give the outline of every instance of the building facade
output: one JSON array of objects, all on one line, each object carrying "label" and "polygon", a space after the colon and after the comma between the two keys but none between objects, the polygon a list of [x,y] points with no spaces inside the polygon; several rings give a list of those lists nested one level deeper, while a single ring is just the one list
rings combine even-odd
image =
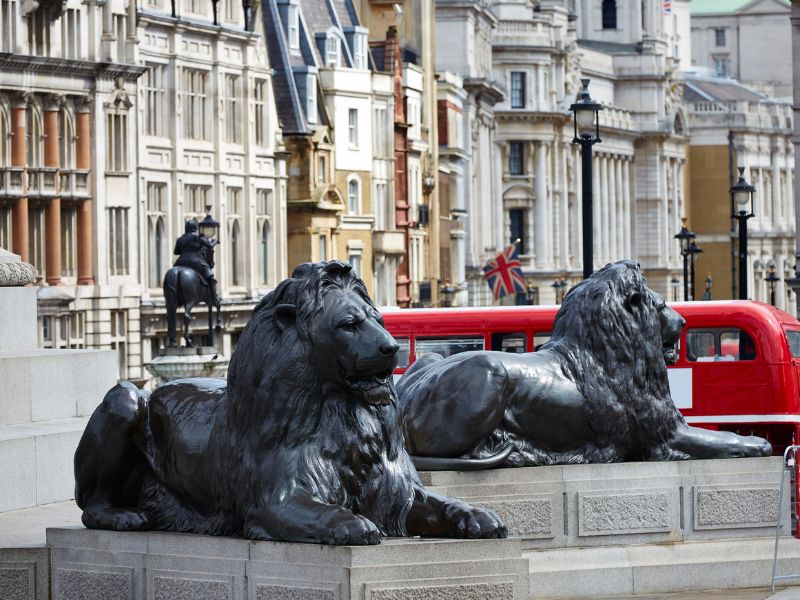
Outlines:
[{"label": "building facade", "polygon": [[[213,3],[190,0],[148,0],[139,7],[136,63],[145,71],[139,81],[136,106],[138,170],[135,193],[131,197],[131,212],[137,215],[139,259],[137,275],[142,284],[142,318],[143,360],[153,359],[165,344],[166,325],[162,283],[165,271],[174,263],[173,246],[189,219],[201,220],[209,213],[220,223],[214,269],[222,302],[223,334],[215,343],[223,354],[229,357],[257,301],[287,275],[286,234],[287,171],[260,11],[255,13],[252,5],[235,0]],[[192,327],[197,344],[211,345],[202,306]]]},{"label": "building facade", "polygon": [[791,4],[788,0],[691,0],[691,30],[692,66],[704,68],[719,77],[730,77],[759,91],[776,98],[792,98],[792,73],[781,58],[791,56],[792,49],[790,16]]},{"label": "building facade", "polygon": [[697,271],[703,279],[707,273],[713,277],[713,299],[738,298],[739,238],[738,224],[729,217],[735,210],[728,190],[738,177],[737,167],[745,167],[744,177],[755,187],[753,218],[748,220],[748,295],[750,299],[770,302],[771,296],[766,278],[771,268],[780,280],[775,284],[775,306],[791,313],[796,312],[796,297],[785,284],[785,280],[794,274],[795,209],[794,204],[794,150],[792,144],[793,121],[792,108],[789,102],[773,100],[731,79],[690,76],[685,79],[684,99],[687,105],[691,132],[689,189],[692,199],[689,223],[703,252],[697,259]]},{"label": "building facade", "polygon": [[3,73],[0,79],[0,162],[3,176],[0,197],[0,243],[34,265],[39,275],[39,333],[41,346],[59,348],[109,348],[118,351],[121,378],[142,378],[139,304],[140,290],[136,231],[140,226],[136,203],[135,89],[142,69],[136,65],[136,4],[115,0],[101,4],[72,1],[61,3],[26,3],[10,0],[4,2],[0,20]]}]

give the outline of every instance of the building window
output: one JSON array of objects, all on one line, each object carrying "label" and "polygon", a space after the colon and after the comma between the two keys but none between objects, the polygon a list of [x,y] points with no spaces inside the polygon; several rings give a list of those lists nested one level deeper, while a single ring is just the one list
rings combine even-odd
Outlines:
[{"label": "building window", "polygon": [[126,172],[128,168],[127,135],[127,113],[107,113],[106,150],[106,170],[113,172]]},{"label": "building window", "polygon": [[127,332],[127,316],[125,310],[112,310],[110,315],[111,327],[111,349],[117,350],[119,363],[119,376],[121,380],[127,378],[127,354],[126,350]]},{"label": "building window", "polygon": [[317,105],[316,82],[316,76],[312,74],[307,76],[307,121],[312,124],[317,122]]},{"label": "building window", "polygon": [[254,82],[254,110],[255,140],[256,145],[261,146],[269,146],[269,125],[268,102],[268,89],[266,80],[256,79]]},{"label": "building window", "polygon": [[355,179],[351,179],[348,183],[348,210],[350,214],[358,214],[359,210],[360,200],[359,181]]},{"label": "building window", "polygon": [[184,189],[183,215],[185,221],[192,219],[202,220],[204,217],[210,204],[210,187],[199,185],[186,185]]},{"label": "building window", "polygon": [[718,47],[724,47],[726,44],[726,32],[724,28],[714,28],[715,38],[715,45]]},{"label": "building window", "polygon": [[122,14],[113,14],[114,30],[117,62],[121,63],[125,62],[126,54],[125,46],[126,28],[126,15]]},{"label": "building window", "polygon": [[208,13],[206,12],[208,3],[206,0],[186,0],[185,6],[188,13],[205,16]]},{"label": "building window", "polygon": [[617,8],[615,0],[602,0],[602,29],[617,29]]},{"label": "building window", "polygon": [[224,0],[224,11],[223,18],[226,22],[231,23],[238,23],[239,19],[239,2],[236,0]]},{"label": "building window", "polygon": [[0,248],[10,249],[12,246],[12,207],[8,204],[0,204]]},{"label": "building window", "polygon": [[357,123],[358,113],[357,109],[352,108],[348,110],[348,139],[350,147],[354,148],[358,148],[358,121]]},{"label": "building window", "polygon": [[324,235],[320,233],[318,240],[318,247],[319,261],[323,261],[327,260],[326,243],[326,239]]},{"label": "building window", "polygon": [[76,138],[74,134],[73,122],[63,107],[59,112],[58,120],[59,148],[59,161],[61,169],[73,169],[75,162],[75,146]]},{"label": "building window", "polygon": [[291,49],[299,49],[299,22],[298,7],[295,5],[289,4],[287,10],[288,20],[289,42]]},{"label": "building window", "polygon": [[725,57],[714,57],[715,73],[717,77],[728,77],[728,59]]},{"label": "building window", "polygon": [[166,116],[167,112],[166,97],[166,66],[158,63],[147,63],[148,68],[142,76],[142,81],[144,93],[144,115],[145,131],[146,135],[162,136],[166,135]]},{"label": "building window", "polygon": [[326,180],[326,160],[323,154],[318,155],[317,180],[320,183],[324,183]]},{"label": "building window", "polygon": [[259,243],[258,280],[259,285],[269,285],[269,221],[265,220],[260,223],[258,239]]},{"label": "building window", "polygon": [[353,253],[349,254],[348,261],[352,267],[353,272],[355,275],[360,277],[362,270],[362,253]]},{"label": "building window", "polygon": [[340,41],[338,37],[332,34],[329,34],[326,39],[325,49],[326,53],[326,66],[334,68],[340,66]]},{"label": "building window", "polygon": [[62,262],[61,267],[62,275],[66,277],[72,277],[76,276],[76,268],[77,246],[76,236],[77,226],[77,211],[75,206],[64,206],[61,211],[61,256]]},{"label": "building window", "polygon": [[37,274],[43,277],[46,277],[45,264],[45,208],[41,205],[29,206],[29,256],[31,264],[36,268]]},{"label": "building window", "polygon": [[166,183],[147,183],[147,224],[148,228],[147,247],[148,260],[147,271],[148,275],[147,279],[148,287],[153,288],[161,287],[167,264],[166,257],[167,252],[166,219],[167,214],[166,199]]},{"label": "building window", "polygon": [[508,168],[511,175],[524,175],[524,159],[523,142],[509,142],[509,149]]},{"label": "building window", "polygon": [[525,250],[526,246],[525,241],[525,209],[517,208],[509,210],[510,232],[510,243],[513,244],[518,238],[520,242],[518,247],[520,254],[525,254]]},{"label": "building window", "polygon": [[107,209],[108,262],[110,275],[128,275],[129,271],[128,223],[128,208],[122,207],[113,207]]},{"label": "building window", "polygon": [[39,110],[33,106],[29,106],[26,112],[26,154],[27,166],[36,168],[41,166],[43,154],[43,143],[44,137],[42,134],[41,116]]},{"label": "building window", "polygon": [[206,71],[191,69],[184,69],[183,74],[183,121],[184,137],[199,140],[209,140],[211,131],[208,89],[208,75]]},{"label": "building window", "polygon": [[367,39],[367,35],[363,33],[353,33],[353,68],[358,69],[368,69]]},{"label": "building window", "polygon": [[241,125],[242,120],[241,103],[239,89],[239,77],[232,74],[225,74],[223,80],[224,95],[223,98],[225,130],[225,141],[229,143],[234,143],[238,144],[242,142]]},{"label": "building window", "polygon": [[34,11],[27,14],[28,36],[28,46],[30,55],[46,57],[50,55],[51,35],[51,25],[52,21],[50,12],[48,8],[41,6]]},{"label": "building window", "polygon": [[64,10],[61,18],[62,32],[63,57],[69,59],[79,59],[82,57],[81,50],[81,9],[71,8]]},{"label": "building window", "polygon": [[240,262],[241,256],[242,243],[240,230],[239,219],[237,218],[232,221],[230,228],[229,268],[230,276],[230,286],[239,286],[243,285],[242,268]]},{"label": "building window", "polygon": [[5,52],[14,52],[17,35],[16,27],[17,25],[17,12],[16,8],[17,4],[16,0],[0,0],[0,51]]},{"label": "building window", "polygon": [[373,142],[375,155],[376,158],[387,158],[390,152],[387,143],[391,129],[387,121],[387,108],[383,106],[374,108],[373,134],[374,138]]},{"label": "building window", "polygon": [[526,76],[525,72],[511,72],[511,108],[525,108],[525,88]]}]

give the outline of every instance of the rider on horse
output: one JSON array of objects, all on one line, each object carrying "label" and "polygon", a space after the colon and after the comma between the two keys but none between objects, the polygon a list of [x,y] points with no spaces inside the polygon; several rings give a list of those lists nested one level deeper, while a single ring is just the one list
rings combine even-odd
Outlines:
[{"label": "rider on horse", "polygon": [[174,254],[180,255],[174,265],[188,267],[194,269],[210,287],[212,296],[218,303],[219,299],[217,293],[217,283],[212,270],[213,264],[213,248],[219,242],[214,239],[210,240],[199,232],[197,222],[194,218],[186,222],[184,234],[177,239]]}]

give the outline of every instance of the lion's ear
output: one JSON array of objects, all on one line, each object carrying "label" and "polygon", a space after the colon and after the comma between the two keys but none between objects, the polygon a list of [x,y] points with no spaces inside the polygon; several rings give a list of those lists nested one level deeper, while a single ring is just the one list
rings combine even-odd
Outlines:
[{"label": "lion's ear", "polygon": [[642,302],[642,294],[637,291],[633,291],[628,294],[627,303],[629,307],[638,307]]},{"label": "lion's ear", "polygon": [[281,332],[294,325],[296,320],[296,307],[291,304],[280,304],[275,307],[274,315],[277,325]]}]

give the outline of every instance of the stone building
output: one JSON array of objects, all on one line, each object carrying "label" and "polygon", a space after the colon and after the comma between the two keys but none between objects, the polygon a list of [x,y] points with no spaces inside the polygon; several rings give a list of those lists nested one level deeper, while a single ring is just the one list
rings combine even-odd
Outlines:
[{"label": "stone building", "polygon": [[787,296],[784,280],[794,274],[794,256],[795,214],[793,196],[794,168],[794,150],[792,145],[793,117],[790,103],[771,99],[731,79],[694,76],[686,76],[684,98],[687,106],[691,133],[689,191],[692,198],[689,223],[703,252],[697,259],[697,272],[704,278],[709,272],[714,280],[713,299],[738,298],[738,225],[730,217],[734,210],[728,189],[738,177],[735,166],[745,167],[745,179],[755,187],[753,218],[748,221],[748,297],[769,303],[770,295],[765,278],[771,266],[781,281],[776,283],[775,305],[794,314],[796,307],[796,295]]},{"label": "stone building", "polygon": [[0,246],[8,247],[35,266],[40,277],[39,302],[39,345],[55,348],[104,348],[118,351],[120,377],[141,378],[139,257],[136,233],[140,226],[136,197],[136,82],[143,70],[136,65],[136,6],[123,0],[113,0],[100,4],[70,0],[63,3],[29,3],[5,0],[0,13],[0,170]]},{"label": "stone building", "polygon": [[[491,42],[494,76],[510,93],[494,107],[499,151],[495,155],[501,175],[501,196],[490,201],[503,204],[502,246],[520,238],[523,267],[535,302],[551,303],[556,300],[555,282],[564,277],[569,284],[581,279],[582,249],[580,150],[573,143],[572,116],[568,108],[577,95],[580,77],[591,78],[590,94],[604,106],[599,118],[601,143],[594,146],[593,172],[595,268],[623,258],[637,258],[654,289],[667,293],[670,279],[681,270],[680,250],[674,238],[685,210],[686,122],[678,77],[680,58],[678,39],[688,17],[685,2],[674,2],[676,14],[665,14],[661,2],[646,0],[642,3],[600,2],[540,2],[534,9],[520,0],[501,0],[491,7],[499,22]],[[489,296],[476,285],[476,294],[468,299],[471,304],[485,304]],[[477,269],[490,257],[489,248],[476,249]]]},{"label": "stone building", "polygon": [[[394,111],[393,77],[376,69],[369,48],[368,30],[361,24],[351,1],[335,2],[328,0],[272,0],[264,4],[265,35],[275,81],[278,112],[288,156],[288,260],[290,267],[302,262],[337,258],[351,263],[380,303],[395,303],[395,291],[391,283],[397,270],[397,260],[384,251],[384,233],[392,229],[392,192],[394,180],[391,130]],[[372,257],[381,255],[377,270]]]},{"label": "stone building", "polygon": [[792,72],[781,59],[790,56],[792,51],[790,15],[791,5],[790,0],[691,0],[691,32],[692,66],[710,69],[717,77],[730,77],[772,97],[790,98],[792,94]]},{"label": "stone building", "polygon": [[[257,301],[287,275],[286,232],[287,174],[280,128],[275,103],[274,82],[267,54],[261,12],[250,3],[233,0],[214,3],[191,0],[146,0],[139,7],[136,62],[145,72],[139,80],[136,108],[139,171],[131,206],[139,224],[137,275],[142,283],[142,323],[144,361],[152,359],[165,344],[166,326],[162,284],[165,271],[174,263],[173,247],[187,220],[211,214],[220,224],[214,269],[222,302],[223,334],[217,345],[228,358]],[[209,345],[204,306],[195,309],[194,336],[197,342]]]}]

